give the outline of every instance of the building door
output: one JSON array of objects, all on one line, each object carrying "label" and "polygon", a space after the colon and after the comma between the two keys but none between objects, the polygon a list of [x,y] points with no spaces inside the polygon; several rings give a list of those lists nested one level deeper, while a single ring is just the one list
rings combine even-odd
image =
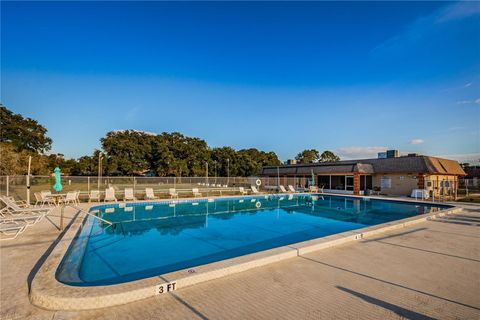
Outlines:
[{"label": "building door", "polygon": [[346,176],[345,179],[345,188],[346,186],[345,190],[352,191],[354,190],[354,177],[352,176]]}]

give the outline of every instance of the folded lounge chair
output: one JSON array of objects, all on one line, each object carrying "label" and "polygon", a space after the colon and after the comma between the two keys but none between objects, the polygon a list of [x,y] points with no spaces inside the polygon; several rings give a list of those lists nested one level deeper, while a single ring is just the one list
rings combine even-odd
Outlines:
[{"label": "folded lounge chair", "polygon": [[113,201],[117,202],[117,198],[115,196],[115,191],[113,187],[112,187],[105,189],[105,193],[104,202],[109,201]]},{"label": "folded lounge chair", "polygon": [[155,197],[154,193],[153,188],[146,188],[145,191],[145,195],[144,199],[147,200],[152,200],[157,199],[159,198]]},{"label": "folded lounge chair", "polygon": [[297,192],[293,186],[292,185],[288,185],[288,188],[289,192],[296,193]]},{"label": "folded lounge chair", "polygon": [[[169,192],[170,198],[178,198],[178,193],[175,188],[169,188]],[[197,190],[198,192],[198,189]]]},{"label": "folded lounge chair", "polygon": [[248,193],[244,188],[245,187],[239,187],[239,192],[243,195],[249,194]]},{"label": "folded lounge chair", "polygon": [[287,193],[287,191],[283,185],[279,185],[279,189],[281,193]]},{"label": "folded lounge chair", "polygon": [[199,189],[197,188],[193,188],[192,191],[194,197],[201,197],[202,195],[199,191]]},{"label": "folded lounge chair", "polygon": [[256,187],[257,186],[251,186],[252,193],[255,194],[259,194],[260,193]]}]

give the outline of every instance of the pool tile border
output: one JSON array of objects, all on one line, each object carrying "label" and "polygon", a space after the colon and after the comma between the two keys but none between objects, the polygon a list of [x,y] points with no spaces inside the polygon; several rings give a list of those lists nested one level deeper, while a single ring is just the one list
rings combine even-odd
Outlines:
[{"label": "pool tile border", "polygon": [[[104,286],[80,287],[66,285],[56,280],[55,273],[71,243],[84,224],[84,216],[78,216],[48,257],[36,274],[31,284],[30,295],[31,303],[42,308],[52,310],[85,310],[101,308],[124,304],[156,296],[156,287],[160,284],[172,282],[176,282],[176,288],[179,289],[199,283],[220,278],[229,275],[302,255],[308,253],[336,246],[374,236],[378,234],[403,228],[433,218],[461,212],[463,208],[450,205],[450,208],[431,213],[346,232],[267,250],[191,268],[177,271],[153,277],[120,284]],[[130,204],[139,205],[176,202],[208,201],[209,197],[176,200],[154,201],[145,201]],[[371,197],[358,196],[358,198],[389,200],[418,203],[418,201],[400,200],[395,198]],[[216,197],[215,199],[244,197],[227,196],[223,197]],[[85,207],[93,210],[98,204]],[[440,204],[429,202],[420,202],[424,204]]]}]

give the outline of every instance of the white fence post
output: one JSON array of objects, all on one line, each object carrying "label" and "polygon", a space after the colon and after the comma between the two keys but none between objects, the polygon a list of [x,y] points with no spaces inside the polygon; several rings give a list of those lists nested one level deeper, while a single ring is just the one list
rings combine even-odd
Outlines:
[{"label": "white fence post", "polygon": [[8,198],[9,194],[9,177],[7,174],[6,179],[6,195]]}]

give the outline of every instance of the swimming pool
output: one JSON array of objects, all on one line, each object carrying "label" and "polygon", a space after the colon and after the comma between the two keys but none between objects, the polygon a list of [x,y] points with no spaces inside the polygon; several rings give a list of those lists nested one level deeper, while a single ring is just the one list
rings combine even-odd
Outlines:
[{"label": "swimming pool", "polygon": [[294,194],[284,195],[213,199],[149,203],[112,204],[90,208],[92,212],[114,224],[110,225],[89,216],[66,253],[56,272],[56,279],[65,284],[76,286],[93,286],[118,284],[190,268],[193,273],[195,267],[206,264],[356,229],[441,210],[449,206],[340,196]]}]

